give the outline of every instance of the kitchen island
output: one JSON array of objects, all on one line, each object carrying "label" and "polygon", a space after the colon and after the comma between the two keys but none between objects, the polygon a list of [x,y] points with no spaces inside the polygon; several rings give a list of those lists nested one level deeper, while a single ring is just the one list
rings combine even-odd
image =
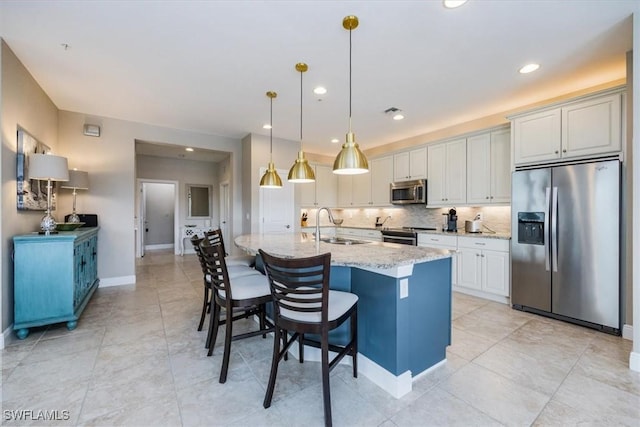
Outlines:
[{"label": "kitchen island", "polygon": [[[446,361],[446,348],[451,342],[451,253],[447,250],[442,250],[377,242],[343,245],[315,241],[310,233],[289,233],[285,234],[255,234],[238,236],[235,240],[236,245],[250,254],[255,254],[261,249],[273,255],[283,257],[306,257],[328,252],[332,254],[330,288],[352,292],[358,295],[358,370],[386,391],[398,398],[411,391],[413,380],[424,374],[430,369]],[[312,360],[314,348],[310,350],[306,359]],[[332,339],[341,340],[339,334]]]}]

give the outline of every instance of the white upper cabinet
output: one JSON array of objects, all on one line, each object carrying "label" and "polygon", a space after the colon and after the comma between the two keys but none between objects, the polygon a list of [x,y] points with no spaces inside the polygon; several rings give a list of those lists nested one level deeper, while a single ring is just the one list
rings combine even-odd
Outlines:
[{"label": "white upper cabinet", "polygon": [[507,128],[474,136],[467,138],[467,204],[476,204],[506,203],[510,201],[511,180],[510,165],[510,132]]},{"label": "white upper cabinet", "polygon": [[310,165],[314,171],[316,178],[315,183],[296,184],[296,190],[298,193],[301,207],[334,207],[338,205],[338,182],[337,175],[333,173],[331,166],[321,165]]},{"label": "white upper cabinet", "polygon": [[356,175],[340,175],[338,179],[338,205],[341,207],[363,207],[386,206],[390,205],[389,194],[389,185],[393,179],[393,157],[389,156],[368,161],[370,169],[369,173]]},{"label": "white upper cabinet", "polygon": [[423,179],[427,179],[427,149],[423,147],[411,151],[398,153],[393,156],[393,181],[401,181]]},{"label": "white upper cabinet", "polygon": [[613,93],[601,94],[566,103],[553,108],[519,115],[512,117],[512,123],[514,150],[514,161],[515,165],[541,163],[574,158],[585,158],[606,154],[615,154],[621,150],[622,117],[622,90],[618,89]]},{"label": "white upper cabinet", "polygon": [[461,139],[442,143],[435,144],[427,147],[428,154],[427,203],[428,206],[454,206],[466,203],[466,147],[467,143],[466,139]]},{"label": "white upper cabinet", "polygon": [[371,186],[371,197],[372,205],[377,206],[386,206],[390,205],[390,185],[394,178],[393,173],[393,166],[394,161],[393,156],[389,156],[376,159],[370,160]]}]

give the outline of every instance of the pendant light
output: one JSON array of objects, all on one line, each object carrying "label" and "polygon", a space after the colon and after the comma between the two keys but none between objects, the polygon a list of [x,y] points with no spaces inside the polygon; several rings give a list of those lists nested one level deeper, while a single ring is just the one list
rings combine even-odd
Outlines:
[{"label": "pendant light", "polygon": [[308,70],[307,64],[303,63],[296,63],[295,68],[300,74],[300,150],[294,164],[290,170],[288,176],[288,181],[295,183],[306,183],[315,182],[315,175],[306,158],[302,146],[302,96],[303,92],[302,87],[302,74]]},{"label": "pendant light", "polygon": [[273,99],[277,97],[277,93],[272,91],[266,92],[266,96],[270,98],[270,159],[267,170],[262,177],[260,181],[260,187],[265,188],[282,188],[282,182],[275,168],[272,158],[272,128],[273,106]]},{"label": "pendant light", "polygon": [[343,27],[349,31],[349,131],[346,135],[346,142],[344,143],[340,152],[335,159],[333,167],[333,173],[345,175],[350,175],[366,173],[369,171],[368,162],[366,158],[355,141],[355,135],[351,129],[352,103],[351,97],[352,90],[351,86],[352,72],[351,61],[352,55],[351,32],[357,27],[359,22],[357,16],[349,15],[343,19]]}]

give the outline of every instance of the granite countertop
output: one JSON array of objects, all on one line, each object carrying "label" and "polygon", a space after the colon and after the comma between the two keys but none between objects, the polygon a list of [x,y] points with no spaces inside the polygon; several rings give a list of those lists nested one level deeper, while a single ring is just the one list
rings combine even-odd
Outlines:
[{"label": "granite countertop", "polygon": [[431,234],[447,235],[461,237],[491,238],[498,239],[510,240],[512,235],[508,232],[503,232],[489,233],[491,232],[473,233],[465,232],[464,227],[456,232],[449,232],[438,230],[432,230],[418,231],[418,233]]},{"label": "granite countertop", "polygon": [[451,252],[447,250],[426,248],[420,247],[378,242],[368,242],[363,244],[349,245],[342,245],[320,242],[318,246],[311,233],[303,233],[275,234],[252,234],[238,236],[234,241],[238,247],[252,254],[256,254],[260,248],[271,254],[282,257],[306,257],[313,256],[331,251],[332,257],[331,261],[332,265],[358,267],[369,269],[389,269],[400,266],[421,263],[451,257]]}]

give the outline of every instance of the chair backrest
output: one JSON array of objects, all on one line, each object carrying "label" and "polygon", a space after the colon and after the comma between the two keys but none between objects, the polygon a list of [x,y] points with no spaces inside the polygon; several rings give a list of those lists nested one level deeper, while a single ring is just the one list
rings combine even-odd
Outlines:
[{"label": "chair backrest", "polygon": [[222,234],[222,230],[218,228],[219,229],[212,230],[205,233],[205,238],[209,240],[209,242],[213,245],[219,244],[222,246],[222,250],[225,256],[227,256],[228,255],[226,251]]},{"label": "chair backrest", "polygon": [[198,257],[204,275],[208,274],[207,270],[206,263],[201,250],[200,245],[200,244],[203,240],[204,239],[197,236],[198,235],[193,235],[190,239],[191,242]]},{"label": "chair backrest", "polygon": [[316,256],[304,258],[283,258],[272,256],[260,249],[259,252],[264,262],[265,270],[270,286],[276,314],[276,322],[283,310],[290,310],[294,312],[316,314],[322,322],[326,323],[328,319],[328,303],[331,253],[327,253]]},{"label": "chair backrest", "polygon": [[224,250],[221,244],[211,244],[209,240],[205,238],[200,243],[200,248],[206,265],[207,273],[210,277],[211,283],[214,290],[218,294],[222,293],[226,300],[230,301],[233,299],[231,291],[230,282],[227,266],[225,260],[225,255]]}]

